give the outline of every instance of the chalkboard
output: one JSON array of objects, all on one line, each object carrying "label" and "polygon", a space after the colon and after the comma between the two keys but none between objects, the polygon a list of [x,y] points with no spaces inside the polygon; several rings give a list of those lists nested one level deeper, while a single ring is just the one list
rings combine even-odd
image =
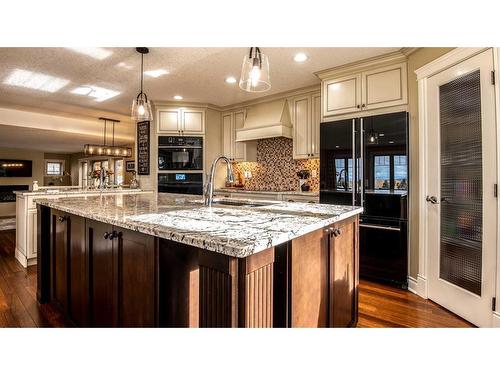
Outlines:
[{"label": "chalkboard", "polygon": [[150,175],[150,121],[137,122],[137,171],[138,175]]}]

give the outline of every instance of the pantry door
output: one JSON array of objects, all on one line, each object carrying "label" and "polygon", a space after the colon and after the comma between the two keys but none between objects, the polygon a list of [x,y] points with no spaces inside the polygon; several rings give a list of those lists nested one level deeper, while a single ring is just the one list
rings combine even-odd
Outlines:
[{"label": "pantry door", "polygon": [[494,84],[492,80],[493,62],[493,51],[489,49],[428,78],[427,83],[427,121],[426,196],[422,197],[426,202],[427,236],[428,297],[458,315],[478,326],[487,327],[492,325],[492,299],[495,293],[497,206],[494,187],[497,182],[496,153],[495,108]]}]

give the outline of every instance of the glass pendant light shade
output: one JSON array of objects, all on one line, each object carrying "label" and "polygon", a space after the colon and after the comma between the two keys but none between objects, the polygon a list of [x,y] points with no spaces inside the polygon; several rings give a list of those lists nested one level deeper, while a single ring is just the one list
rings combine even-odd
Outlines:
[{"label": "glass pendant light shade", "polygon": [[151,105],[147,98],[146,94],[140,93],[133,101],[131,109],[131,116],[133,120],[138,121],[151,121],[153,119]]},{"label": "glass pendant light shade", "polygon": [[259,47],[251,47],[248,55],[243,58],[242,70],[239,85],[240,88],[248,92],[263,92],[269,90],[271,87],[269,72],[269,61],[267,56],[260,52]]},{"label": "glass pendant light shade", "polygon": [[141,65],[140,88],[140,92],[137,96],[133,101],[131,109],[131,118],[137,122],[140,121],[152,121],[153,117],[150,103],[148,100],[147,96],[143,91],[144,69],[144,54],[149,53],[149,49],[145,47],[137,47],[136,51],[141,54]]}]

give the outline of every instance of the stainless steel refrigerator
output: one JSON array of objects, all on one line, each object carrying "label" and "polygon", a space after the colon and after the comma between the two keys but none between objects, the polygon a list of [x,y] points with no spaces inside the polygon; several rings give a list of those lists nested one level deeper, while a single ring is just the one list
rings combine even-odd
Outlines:
[{"label": "stainless steel refrigerator", "polygon": [[362,117],[322,123],[320,127],[320,203],[363,206],[364,210],[360,220],[360,277],[394,284],[403,288],[407,288],[408,262],[408,193],[409,189],[408,116],[407,111],[366,117]]}]

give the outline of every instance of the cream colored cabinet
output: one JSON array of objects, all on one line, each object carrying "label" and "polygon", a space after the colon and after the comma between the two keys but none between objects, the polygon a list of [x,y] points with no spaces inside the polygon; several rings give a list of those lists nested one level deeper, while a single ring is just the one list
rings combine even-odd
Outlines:
[{"label": "cream colored cabinet", "polygon": [[246,142],[236,142],[236,130],[243,128],[246,114],[244,109],[232,112],[227,112],[222,115],[223,143],[223,155],[234,161],[243,161],[247,160],[247,146]]},{"label": "cream colored cabinet", "polygon": [[323,116],[330,116],[353,112],[360,110],[362,97],[361,88],[362,77],[360,73],[352,75],[326,80],[323,83],[324,109]]},{"label": "cream colored cabinet", "polygon": [[169,107],[158,108],[157,114],[158,124],[158,133],[176,133],[180,135],[189,135],[204,134],[205,124],[205,110],[200,108]]},{"label": "cream colored cabinet", "polygon": [[406,104],[407,102],[407,72],[406,63],[400,63],[384,67],[363,72],[362,75],[362,109],[367,110]]},{"label": "cream colored cabinet", "polygon": [[345,73],[332,71],[328,73],[323,73],[319,75],[322,80],[322,117],[326,118],[339,115],[395,106],[404,105],[408,104],[407,79],[407,66],[406,61],[396,63],[383,65],[375,62],[360,68],[355,72]]},{"label": "cream colored cabinet", "polygon": [[293,136],[293,157],[296,159],[319,157],[319,131],[321,116],[321,95],[318,93],[306,95],[293,99],[292,108],[292,113],[294,129]]}]

